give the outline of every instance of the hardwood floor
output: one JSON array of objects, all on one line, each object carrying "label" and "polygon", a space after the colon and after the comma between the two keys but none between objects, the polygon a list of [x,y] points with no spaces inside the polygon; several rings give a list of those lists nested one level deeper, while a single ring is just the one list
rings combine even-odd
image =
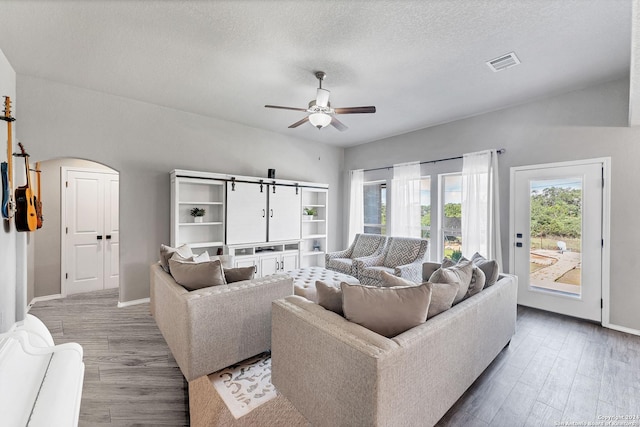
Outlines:
[{"label": "hardwood floor", "polygon": [[[607,422],[602,417],[637,416],[628,425],[640,426],[640,337],[602,328],[595,324],[519,306],[517,331],[510,344],[439,422],[437,426],[555,426],[562,422]],[[57,343],[73,341],[83,345],[86,370],[79,425],[189,425],[187,385],[145,304],[117,309],[117,291],[100,291],[57,300],[36,303],[29,312],[41,319],[50,329]]]}]

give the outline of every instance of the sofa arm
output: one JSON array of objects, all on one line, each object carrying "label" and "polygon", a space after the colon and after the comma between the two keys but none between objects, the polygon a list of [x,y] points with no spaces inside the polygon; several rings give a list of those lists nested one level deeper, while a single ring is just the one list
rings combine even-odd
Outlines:
[{"label": "sofa arm", "polygon": [[326,264],[324,265],[328,265],[329,261],[333,259],[340,258],[350,258],[350,256],[352,252],[352,250],[348,249],[345,250],[327,253],[325,254],[325,258]]},{"label": "sofa arm", "polygon": [[385,254],[380,254],[366,257],[362,257],[354,259],[354,263],[359,271],[360,270],[366,268],[366,267],[379,266],[383,265]]},{"label": "sofa arm", "polygon": [[394,271],[395,275],[404,279],[411,281],[415,283],[421,283],[422,281],[423,262],[420,260],[412,263],[399,266],[395,267]]},{"label": "sofa arm", "polygon": [[272,381],[278,392],[282,394],[315,426],[360,425],[375,425],[376,413],[375,408],[378,397],[378,367],[380,359],[384,359],[400,347],[392,340],[375,333],[301,297],[294,296],[272,302]]}]

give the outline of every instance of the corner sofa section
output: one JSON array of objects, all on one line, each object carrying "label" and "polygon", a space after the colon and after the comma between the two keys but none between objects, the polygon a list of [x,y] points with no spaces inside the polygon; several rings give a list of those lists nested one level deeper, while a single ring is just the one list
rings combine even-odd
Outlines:
[{"label": "corner sofa section", "polygon": [[286,275],[277,275],[188,291],[180,285],[158,263],[151,265],[150,310],[175,359],[188,382],[270,349],[271,343],[271,301],[293,294],[293,285],[292,278]]},{"label": "corner sofa section", "polygon": [[424,323],[390,339],[377,334],[301,297],[293,296],[273,302],[272,361],[272,383],[314,426],[360,425],[383,426],[414,425],[427,426],[434,425],[488,366],[509,342],[515,332],[516,316],[517,277],[502,274],[496,284],[469,298]]}]

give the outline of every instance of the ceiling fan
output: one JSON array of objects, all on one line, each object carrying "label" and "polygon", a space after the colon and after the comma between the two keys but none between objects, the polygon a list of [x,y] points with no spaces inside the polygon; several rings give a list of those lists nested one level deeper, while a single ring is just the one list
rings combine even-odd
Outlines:
[{"label": "ceiling fan", "polygon": [[330,91],[322,88],[322,82],[326,76],[325,72],[319,71],[314,74],[319,82],[316,99],[309,101],[309,108],[300,108],[269,105],[265,105],[266,108],[284,109],[298,111],[302,111],[310,113],[308,116],[289,126],[289,128],[295,128],[307,122],[320,129],[330,125],[343,132],[349,128],[338,120],[334,115],[341,114],[349,114],[372,113],[376,112],[376,106],[336,108],[331,107],[329,100]]}]

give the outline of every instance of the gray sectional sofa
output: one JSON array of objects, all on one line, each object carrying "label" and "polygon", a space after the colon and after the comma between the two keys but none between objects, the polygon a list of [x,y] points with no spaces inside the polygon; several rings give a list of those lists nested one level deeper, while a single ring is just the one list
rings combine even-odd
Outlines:
[{"label": "gray sectional sofa", "polygon": [[273,302],[272,321],[272,383],[314,426],[364,425],[371,426],[430,426],[435,424],[487,367],[509,342],[515,332],[516,314],[517,277],[510,275],[501,275],[496,283],[422,324],[391,338],[386,338],[346,319],[302,297],[292,296]]},{"label": "gray sectional sofa", "polygon": [[177,283],[170,274],[164,271],[159,263],[154,263],[151,268],[150,310],[175,359],[187,381],[206,375],[265,351],[269,350],[271,342],[271,301],[293,294],[293,279],[289,276],[280,274],[189,291]]}]

